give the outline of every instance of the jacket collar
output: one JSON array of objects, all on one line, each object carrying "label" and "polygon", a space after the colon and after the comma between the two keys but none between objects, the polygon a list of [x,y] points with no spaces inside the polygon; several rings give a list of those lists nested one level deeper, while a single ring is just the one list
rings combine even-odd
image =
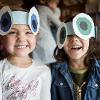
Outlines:
[{"label": "jacket collar", "polygon": [[[62,69],[60,70],[65,71],[65,68],[67,72],[68,70],[69,65],[67,61],[64,61],[64,62],[56,64],[55,68],[56,66],[56,69]],[[92,68],[93,70],[95,66],[96,67],[99,68],[100,66],[100,60],[98,60],[94,57],[93,59],[90,59],[91,64]]]}]

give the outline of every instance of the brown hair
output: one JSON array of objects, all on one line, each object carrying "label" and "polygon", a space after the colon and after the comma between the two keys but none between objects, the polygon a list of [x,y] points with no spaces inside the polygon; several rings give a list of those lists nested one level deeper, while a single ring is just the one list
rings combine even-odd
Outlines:
[{"label": "brown hair", "polygon": [[[22,8],[23,3],[22,0],[21,1],[19,0],[12,0],[12,3],[11,0],[6,0],[8,1],[4,0],[3,2],[0,2],[1,3],[0,7],[2,8],[4,6],[8,6],[12,9],[10,10],[17,10],[15,11],[20,10],[28,11],[28,9],[23,7]],[[4,46],[3,42],[5,41],[3,41],[5,38],[5,36],[0,35],[0,60],[5,58],[9,56],[9,54]],[[31,57],[32,57],[30,53],[29,55]],[[21,3],[18,5],[16,4]]]},{"label": "brown hair", "polygon": [[2,6],[2,7],[7,5],[8,6],[11,8],[18,8],[22,6],[23,4],[23,0],[3,0],[0,2]]},{"label": "brown hair", "polygon": [[8,55],[8,51],[7,53],[6,49],[3,44],[4,41],[2,40],[4,39],[3,36],[0,35],[0,60],[6,58]]},{"label": "brown hair", "polygon": [[47,5],[49,2],[54,2],[59,3],[59,0],[46,0]]},{"label": "brown hair", "polygon": [[[87,52],[87,55],[84,61],[85,65],[89,66],[90,62],[89,64],[90,59],[93,59],[94,57],[94,56],[98,59],[100,59],[100,42],[95,39],[96,38],[91,38],[89,42],[89,48]],[[57,48],[59,47],[57,46],[54,51],[54,56],[57,62],[61,63],[67,60],[68,62],[68,59],[69,61],[68,56],[65,52],[63,48],[61,49]],[[71,17],[65,21],[65,23],[68,22],[73,21],[71,20],[75,17],[73,16]]]},{"label": "brown hair", "polygon": [[[91,38],[89,42],[89,48],[87,52],[87,55],[84,61],[85,65],[89,66],[90,62],[90,59],[94,59],[95,56],[97,59],[100,59],[100,52],[98,48],[97,50],[97,45],[99,49],[100,47],[100,43],[99,43],[95,40],[97,39]],[[57,62],[60,63],[61,63],[65,61],[69,61],[68,56],[65,52],[63,48],[61,49],[57,48],[59,47],[57,46],[54,51],[54,56]]]}]

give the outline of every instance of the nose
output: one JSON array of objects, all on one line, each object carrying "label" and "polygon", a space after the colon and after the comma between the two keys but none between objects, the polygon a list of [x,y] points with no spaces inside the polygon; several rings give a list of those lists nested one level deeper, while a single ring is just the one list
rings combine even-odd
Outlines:
[{"label": "nose", "polygon": [[20,34],[17,36],[17,40],[20,41],[25,41],[26,39],[26,38],[25,34]]},{"label": "nose", "polygon": [[74,35],[70,35],[69,37],[69,41],[73,42],[74,41],[78,41],[78,36]]}]

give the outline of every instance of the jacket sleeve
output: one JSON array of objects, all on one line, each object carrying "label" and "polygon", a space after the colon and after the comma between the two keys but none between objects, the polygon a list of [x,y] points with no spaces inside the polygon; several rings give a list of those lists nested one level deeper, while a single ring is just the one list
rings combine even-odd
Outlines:
[{"label": "jacket sleeve", "polygon": [[57,89],[56,84],[55,86],[55,81],[56,69],[55,70],[54,65],[52,65],[51,68],[52,81],[51,88],[51,100],[58,100]]},{"label": "jacket sleeve", "polygon": [[100,60],[98,60],[96,64],[97,65],[96,69],[99,80],[100,80]]}]

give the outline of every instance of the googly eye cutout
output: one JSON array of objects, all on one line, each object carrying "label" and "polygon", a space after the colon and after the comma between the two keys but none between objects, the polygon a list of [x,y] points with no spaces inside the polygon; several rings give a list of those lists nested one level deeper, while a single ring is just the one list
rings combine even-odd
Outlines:
[{"label": "googly eye cutout", "polygon": [[95,37],[95,31],[94,24],[92,18],[88,15],[84,13],[79,13],[81,14],[76,15],[73,19],[72,23],[75,34],[81,38],[85,40],[86,40],[92,37]]},{"label": "googly eye cutout", "polygon": [[58,29],[57,34],[56,38],[57,36],[57,44],[59,49],[63,49],[61,48],[63,47],[67,37],[66,32],[67,34],[66,30],[67,32],[66,28],[66,24],[65,23],[61,23],[61,24]]},{"label": "googly eye cutout", "polygon": [[30,10],[29,14],[28,23],[30,28],[34,35],[38,35],[37,34],[39,30],[40,24],[39,16],[38,12],[35,7],[32,7]]},{"label": "googly eye cutout", "polygon": [[0,35],[4,35],[8,34],[9,31],[12,25],[11,11],[9,7],[7,6],[3,7],[0,11]]}]

